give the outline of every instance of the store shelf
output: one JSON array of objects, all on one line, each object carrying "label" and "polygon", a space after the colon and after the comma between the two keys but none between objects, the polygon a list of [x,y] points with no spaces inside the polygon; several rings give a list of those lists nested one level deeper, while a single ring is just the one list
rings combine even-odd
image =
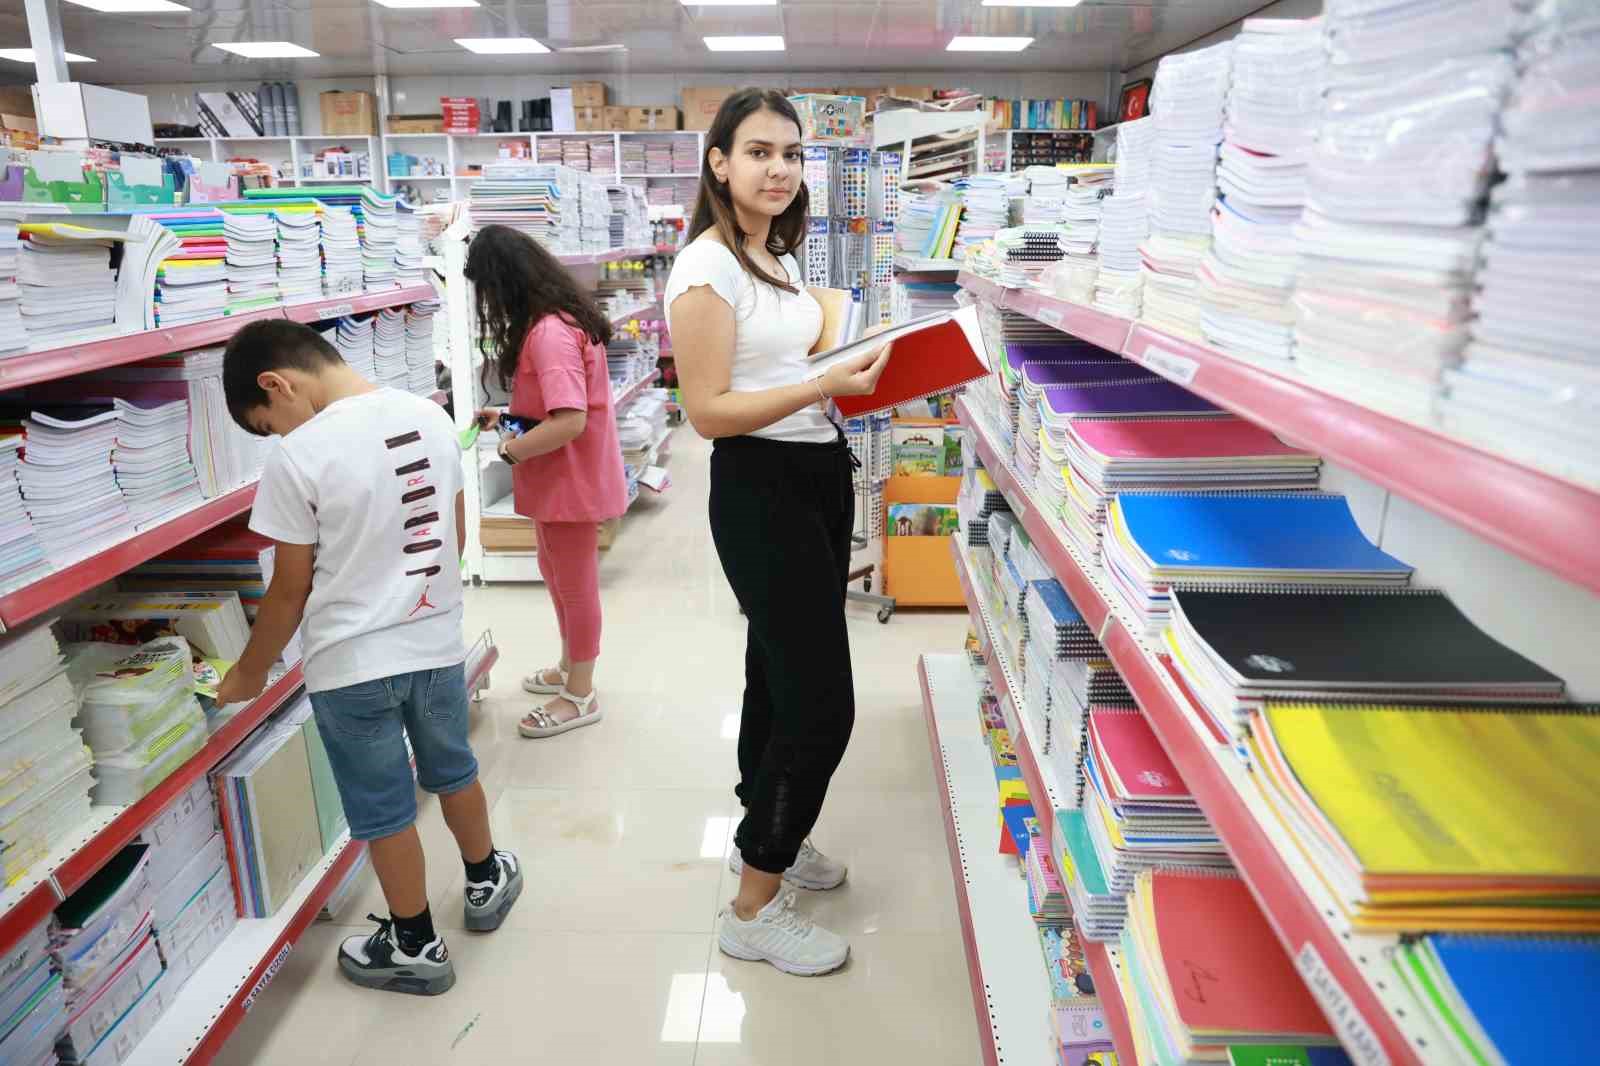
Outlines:
[{"label": "store shelf", "polygon": [[1104,1015],[1110,1030],[1119,1066],[1139,1066],[1129,1018],[1122,997],[1121,986],[1117,979],[1120,962],[1115,948],[1080,937],[1089,971]]},{"label": "store shelf", "polygon": [[950,258],[928,258],[905,255],[895,255],[894,265],[897,270],[906,272],[929,273],[954,273],[960,270],[960,262]]},{"label": "store shelf", "polygon": [[440,181],[447,182],[451,180],[451,175],[430,175],[424,174],[410,175],[392,174],[386,175],[388,180],[396,182],[431,181]]},{"label": "store shelf", "polygon": [[1428,1048],[1442,1039],[1386,968],[1398,938],[1355,932],[1259,794],[1258,787],[1227,744],[1216,739],[1157,654],[1112,608],[1110,595],[1077,557],[1056,521],[1041,510],[966,403],[958,398],[955,410],[983,464],[1028,533],[1032,543],[1097,635],[1166,751],[1218,833],[1269,922],[1356,1062],[1423,1063]]},{"label": "store shelf", "polygon": [[73,893],[107,863],[169,804],[214,767],[263,721],[287,703],[303,682],[303,668],[298,664],[274,680],[258,698],[220,724],[203,747],[180,766],[147,796],[132,805],[115,808],[115,816],[56,870],[54,878],[63,896]]},{"label": "store shelf", "polygon": [[273,917],[265,919],[240,919],[215,951],[204,961],[151,1031],[132,1050],[122,1066],[172,1066],[176,1064],[210,1062],[279,970],[295,944],[316,917],[335,888],[358,859],[365,845],[345,837],[310,871]]},{"label": "store shelf", "polygon": [[59,606],[132,568],[185,542],[193,537],[248,511],[254,499],[256,489],[254,483],[204,503],[159,526],[138,534],[76,563],[71,564],[0,598],[0,632],[8,631]]},{"label": "store shelf", "polygon": [[1028,291],[1005,289],[963,272],[957,281],[979,296],[1110,349],[1238,415],[1436,513],[1496,545],[1594,593],[1600,590],[1600,493],[1453,438],[1436,426],[1395,418],[1326,392],[1290,368],[1278,372],[1241,362],[1207,346],[1077,304]]},{"label": "store shelf", "polygon": [[[995,849],[998,795],[988,748],[984,741],[977,709],[978,687],[964,654],[922,655],[918,663],[924,715],[944,822],[984,1066],[1055,1066],[1049,989],[1037,933],[1028,911],[1026,882],[1018,876],[1014,865]],[[967,834],[973,834],[969,853]]]},{"label": "store shelf", "polygon": [[53,879],[56,871],[80,849],[90,843],[117,815],[121,807],[90,807],[89,817],[56,845],[47,856],[31,865],[23,876],[0,892],[0,955],[8,952],[24,936],[46,919],[63,897],[57,890]]},{"label": "store shelf", "polygon": [[595,265],[627,259],[649,256],[656,254],[653,246],[618,248],[590,253],[559,253],[555,256],[564,266],[580,266]]},{"label": "store shelf", "polygon": [[611,317],[610,322],[613,327],[619,327],[635,319],[659,316],[660,303],[659,299],[635,307]]},{"label": "store shelf", "polygon": [[631,402],[645,389],[651,386],[658,379],[659,371],[654,370],[614,394],[613,405],[615,410],[619,410],[627,404]]},{"label": "store shelf", "polygon": [[438,299],[437,294],[431,285],[422,284],[332,298],[285,306],[282,310],[285,317],[297,322],[310,323],[393,307],[403,306],[423,300]]}]

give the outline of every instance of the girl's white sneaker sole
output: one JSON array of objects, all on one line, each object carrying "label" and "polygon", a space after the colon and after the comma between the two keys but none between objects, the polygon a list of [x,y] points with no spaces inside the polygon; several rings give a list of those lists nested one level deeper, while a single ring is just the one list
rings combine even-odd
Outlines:
[{"label": "girl's white sneaker sole", "polygon": [[719,949],[725,954],[745,961],[767,962],[782,972],[797,976],[820,976],[836,971],[845,965],[849,957],[848,948],[843,956],[837,960],[814,964],[803,964],[763,953],[732,940],[725,931],[719,929],[718,940]]}]

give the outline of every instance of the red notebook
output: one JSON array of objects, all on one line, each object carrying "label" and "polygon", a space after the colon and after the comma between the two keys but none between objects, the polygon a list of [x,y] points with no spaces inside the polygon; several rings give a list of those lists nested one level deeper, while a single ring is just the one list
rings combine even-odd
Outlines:
[{"label": "red notebook", "polygon": [[1199,1043],[1213,1043],[1212,1037],[1283,1036],[1285,1044],[1303,1039],[1332,1038],[1333,1031],[1242,881],[1233,875],[1156,869],[1153,875],[1153,904],[1161,956],[1180,1018]]},{"label": "red notebook", "polygon": [[1149,418],[1122,420],[1074,418],[1070,424],[1071,432],[1093,451],[1109,459],[1219,459],[1257,456],[1268,457],[1309,455],[1304,451],[1285,444],[1265,429],[1240,419],[1193,419]]},{"label": "red notebook", "polygon": [[1104,771],[1114,795],[1122,799],[1156,802],[1191,799],[1190,792],[1142,713],[1138,709],[1094,707],[1090,713],[1090,734],[1097,761]]},{"label": "red notebook", "polygon": [[967,307],[926,316],[814,356],[807,380],[821,375],[836,361],[869,351],[887,341],[891,346],[891,355],[873,394],[866,396],[838,397],[834,401],[845,418],[880,412],[916,399],[952,390],[988,375],[991,365],[978,322],[977,308]]}]

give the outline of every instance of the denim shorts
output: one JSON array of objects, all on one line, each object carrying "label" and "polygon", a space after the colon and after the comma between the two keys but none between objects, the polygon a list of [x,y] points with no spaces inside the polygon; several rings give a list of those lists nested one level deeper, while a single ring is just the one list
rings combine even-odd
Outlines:
[{"label": "denim shorts", "polygon": [[[402,674],[310,694],[316,722],[327,752],[353,840],[372,840],[398,833],[414,823],[417,813],[415,783],[430,793],[449,794],[471,785],[478,777],[478,764],[468,741],[469,707],[463,664]],[[404,736],[410,738],[418,767],[414,783]]]}]

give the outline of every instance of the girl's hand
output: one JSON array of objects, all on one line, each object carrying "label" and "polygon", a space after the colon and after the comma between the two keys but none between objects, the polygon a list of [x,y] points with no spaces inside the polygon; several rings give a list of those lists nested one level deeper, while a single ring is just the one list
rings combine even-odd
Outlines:
[{"label": "girl's hand", "polygon": [[823,391],[828,397],[869,395],[875,391],[879,379],[889,359],[891,347],[888,343],[861,355],[844,361],[830,368],[820,379]]},{"label": "girl's hand", "polygon": [[476,415],[477,423],[482,430],[492,430],[498,427],[502,412],[492,408],[479,409]]}]

